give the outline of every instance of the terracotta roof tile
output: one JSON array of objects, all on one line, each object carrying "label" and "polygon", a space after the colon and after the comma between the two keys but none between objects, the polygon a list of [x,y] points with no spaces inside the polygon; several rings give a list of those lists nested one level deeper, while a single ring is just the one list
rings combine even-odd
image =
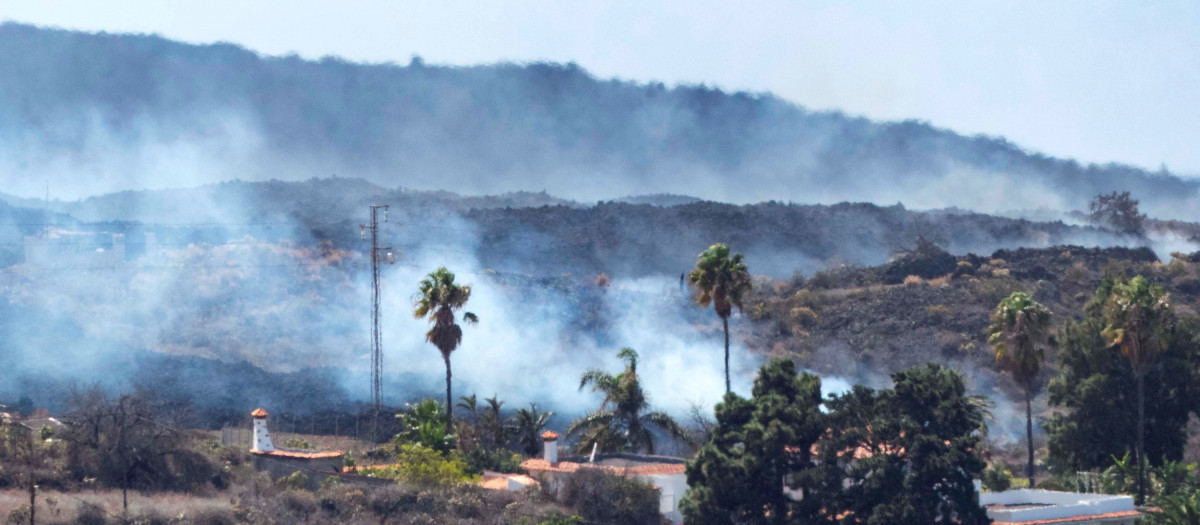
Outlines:
[{"label": "terracotta roof tile", "polygon": [[257,408],[251,412],[251,416],[255,418],[265,418],[269,415],[268,412],[261,408]]},{"label": "terracotta roof tile", "polygon": [[1131,511],[1124,511],[1096,514],[1081,515],[1063,518],[1009,522],[993,522],[993,525],[1049,525],[1098,520],[1136,517],[1141,515],[1140,511],[1133,510]]},{"label": "terracotta roof tile", "polygon": [[560,437],[560,434],[551,430],[546,430],[540,435],[543,439],[548,441],[555,440]]},{"label": "terracotta roof tile", "polygon": [[521,467],[529,471],[554,472],[561,472],[568,473],[588,468],[605,470],[611,473],[624,476],[635,475],[658,475],[681,474],[685,473],[686,465],[682,463],[648,463],[643,465],[624,467],[567,461],[562,461],[555,463],[550,463],[542,459],[527,459],[521,463]]}]

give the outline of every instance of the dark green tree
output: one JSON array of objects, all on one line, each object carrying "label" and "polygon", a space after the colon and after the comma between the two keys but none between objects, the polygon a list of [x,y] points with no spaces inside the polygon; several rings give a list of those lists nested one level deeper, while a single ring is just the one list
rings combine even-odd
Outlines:
[{"label": "dark green tree", "polygon": [[[464,307],[471,295],[471,286],[455,284],[455,275],[443,266],[427,275],[418,285],[418,291],[414,299],[414,317],[418,319],[427,318],[434,324],[426,334],[426,340],[438,348],[443,358],[446,369],[446,428],[452,428],[453,424],[452,414],[453,406],[450,356],[462,341],[462,328],[457,324],[454,311]],[[477,316],[470,312],[464,312],[463,321],[473,324],[478,322]]]},{"label": "dark green tree", "polygon": [[826,427],[821,411],[820,378],[807,373],[798,376],[792,361],[776,360],[763,367],[755,381],[752,399],[746,400],[730,392],[716,408],[717,423],[709,442],[703,446],[687,467],[689,489],[680,507],[688,523],[707,524],[751,523],[797,523],[820,512],[819,501],[808,497],[795,501],[784,491],[785,483],[803,495],[806,491],[807,471],[813,467],[812,447]]},{"label": "dark green tree", "polygon": [[1051,311],[1031,298],[1027,293],[1018,291],[1013,293],[998,304],[992,314],[990,324],[987,329],[988,341],[993,346],[995,359],[1025,391],[1027,446],[1028,457],[1027,472],[1029,487],[1034,487],[1034,448],[1032,436],[1032,400],[1035,390],[1035,381],[1045,358],[1045,350],[1051,326]]},{"label": "dark green tree", "polygon": [[650,410],[648,399],[642,388],[637,371],[638,353],[630,348],[622,348],[617,355],[627,364],[625,370],[615,376],[596,368],[581,375],[580,390],[592,384],[594,391],[604,395],[600,408],[571,423],[566,430],[567,437],[583,434],[577,447],[581,453],[589,451],[595,445],[600,451],[625,451],[655,453],[655,435],[650,431],[653,427],[676,439],[686,440],[690,437],[675,420],[665,413]]},{"label": "dark green tree", "polygon": [[[1106,324],[1103,311],[1117,282],[1113,277],[1106,277],[1085,310],[1085,318],[1067,325],[1060,336],[1059,373],[1050,383],[1048,390],[1050,405],[1066,409],[1051,416],[1046,426],[1049,437],[1049,466],[1057,472],[1066,473],[1082,470],[1104,469],[1128,452],[1136,453],[1137,433],[1137,376],[1130,361],[1118,345],[1111,345],[1103,334]],[[1160,329],[1162,349],[1153,360],[1147,363],[1143,372],[1144,397],[1154,401],[1144,405],[1144,456],[1148,465],[1160,465],[1164,460],[1179,461],[1187,438],[1186,430],[1189,413],[1195,409],[1195,371],[1200,369],[1200,352],[1194,334],[1200,329],[1194,317],[1175,319]]]},{"label": "dark green tree", "polygon": [[868,524],[923,525],[935,523],[977,524],[990,522],[979,504],[973,483],[986,466],[976,453],[982,444],[980,428],[983,415],[979,405],[968,398],[962,378],[955,372],[937,365],[926,365],[893,375],[894,389],[877,391],[859,385],[848,393],[829,399],[830,429],[819,441],[818,483],[814,483],[813,499],[821,502],[824,508],[822,519],[845,524]]},{"label": "dark green tree", "polygon": [[711,246],[698,255],[696,266],[687,276],[696,291],[695,300],[698,305],[706,307],[712,304],[723,325],[725,344],[724,362],[727,393],[731,391],[729,361],[730,347],[728,320],[734,306],[741,310],[744,298],[748,295],[752,287],[750,274],[741,254],[732,254],[727,245],[718,243]]}]

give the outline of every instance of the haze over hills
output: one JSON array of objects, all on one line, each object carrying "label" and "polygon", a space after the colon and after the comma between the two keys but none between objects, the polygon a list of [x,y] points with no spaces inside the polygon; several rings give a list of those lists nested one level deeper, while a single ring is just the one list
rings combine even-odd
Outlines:
[{"label": "haze over hills", "polygon": [[383,186],[479,194],[534,190],[580,201],[616,199],[628,195],[671,193],[735,203],[768,201],[902,203],[913,208],[955,207],[986,212],[1044,208],[1063,210],[1082,208],[1093,195],[1114,190],[1131,190],[1154,217],[1187,218],[1197,203],[1198,180],[1121,165],[1084,165],[1027,151],[1000,138],[966,137],[916,121],[878,123],[837,113],[813,112],[768,94],[728,93],[699,86],[671,87],[595,78],[574,64],[502,64],[471,67],[433,67],[415,59],[408,66],[352,63],[333,58],[310,62],[294,57],[263,57],[234,45],[186,45],[153,36],[91,34],[11,24],[0,25],[0,69],[9,72],[0,83],[0,171],[13,183],[9,191],[25,196],[42,195],[47,181],[56,194],[74,198],[125,189],[183,187],[226,180],[304,179],[336,173],[363,177]]},{"label": "haze over hills", "polygon": [[[0,71],[14,72],[0,79],[0,235],[0,322],[11,336],[0,341],[0,361],[13,377],[0,395],[11,396],[97,379],[164,385],[183,375],[198,378],[177,391],[200,399],[219,376],[230,386],[252,377],[260,387],[203,401],[205,410],[235,416],[242,405],[269,401],[290,410],[329,408],[282,392],[323,391],[331,404],[364,398],[369,271],[359,227],[370,203],[392,205],[380,235],[398,260],[383,270],[388,402],[401,403],[440,389],[442,362],[421,336],[427,327],[410,316],[412,286],[428,271],[445,264],[476,287],[471,306],[483,322],[466,331],[455,391],[502,395],[515,406],[533,400],[564,411],[584,410],[588,397],[576,391],[579,371],[610,362],[614,347],[639,348],[657,405],[673,411],[717,400],[721,371],[697,352],[719,349],[715,317],[689,304],[678,279],[708,244],[725,241],[745,255],[762,288],[761,308],[735,318],[734,390],[744,390],[763,355],[788,355],[824,373],[871,379],[921,357],[970,370],[976,387],[987,388],[995,377],[961,349],[978,343],[991,291],[1025,288],[1052,294],[1063,280],[1092,286],[1107,256],[1151,268],[1174,251],[1196,252],[1200,229],[1196,223],[1150,220],[1143,235],[1124,234],[1066,218],[1098,193],[1129,189],[1153,218],[1192,220],[1200,181],[1119,165],[1089,166],[1028,152],[999,138],[966,137],[919,122],[877,123],[836,113],[816,113],[769,95],[597,79],[575,65],[403,66],[261,56],[233,45],[190,46],[151,36],[93,34],[0,24]],[[883,266],[927,240],[987,274],[913,289]],[[967,303],[971,309],[889,322],[896,307],[914,300],[937,312]],[[992,262],[989,253],[1026,247],[1041,249],[1011,263]],[[1171,285],[1194,296],[1191,264]],[[805,322],[791,318],[795,308],[811,308],[819,317]],[[1038,221],[1002,215],[1013,210],[1037,210]],[[1069,245],[1139,248],[1131,251],[1090,251]],[[543,380],[530,383],[527,370],[538,370]],[[797,299],[808,288],[820,301]]]}]

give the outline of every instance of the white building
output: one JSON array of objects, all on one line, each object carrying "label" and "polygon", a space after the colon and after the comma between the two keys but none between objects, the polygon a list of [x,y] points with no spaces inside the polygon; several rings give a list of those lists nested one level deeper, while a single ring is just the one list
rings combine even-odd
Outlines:
[{"label": "white building", "polygon": [[679,458],[625,454],[603,454],[590,457],[577,457],[559,458],[557,447],[558,433],[546,430],[541,436],[544,441],[543,458],[525,460],[520,466],[534,476],[541,476],[548,482],[551,490],[556,491],[562,487],[561,476],[584,469],[600,469],[610,473],[647,482],[660,490],[659,512],[673,523],[682,523],[682,515],[679,509],[679,502],[687,489],[685,469],[686,461]]}]

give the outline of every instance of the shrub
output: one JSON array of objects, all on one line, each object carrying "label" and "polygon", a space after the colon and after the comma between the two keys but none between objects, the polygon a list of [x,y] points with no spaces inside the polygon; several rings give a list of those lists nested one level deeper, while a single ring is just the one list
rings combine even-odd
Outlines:
[{"label": "shrub", "polygon": [[434,449],[418,444],[405,444],[400,446],[396,456],[397,463],[382,469],[370,469],[366,471],[366,476],[398,480],[419,485],[455,484],[472,480],[467,465],[455,451],[446,456]]},{"label": "shrub", "polygon": [[284,443],[284,447],[288,448],[301,449],[309,449],[313,448],[311,444],[304,440],[300,438],[291,438]]},{"label": "shrub", "polygon": [[76,524],[81,525],[106,525],[108,522],[108,516],[103,507],[89,502],[82,502],[77,513]]},{"label": "shrub", "polygon": [[279,478],[275,483],[277,487],[284,489],[305,490],[307,486],[308,480],[306,475],[299,471],[295,471],[291,475]]},{"label": "shrub", "polygon": [[486,470],[507,473],[520,473],[524,471],[520,466],[522,456],[503,449],[488,449],[481,447],[476,447],[463,455],[469,474],[480,474]]},{"label": "shrub", "polygon": [[661,517],[658,511],[659,493],[648,483],[611,474],[598,469],[583,469],[567,476],[560,492],[560,502],[575,509],[583,519],[589,522],[656,525],[660,523]]},{"label": "shrub", "polygon": [[982,485],[984,489],[993,492],[1001,492],[1011,488],[1013,479],[1011,473],[1000,465],[994,464],[983,472],[981,476]]},{"label": "shrub", "polygon": [[237,525],[238,521],[233,511],[229,509],[217,508],[210,508],[196,512],[188,522],[198,525]]},{"label": "shrub", "polygon": [[27,503],[14,508],[10,511],[7,517],[7,523],[14,525],[21,525],[29,522],[30,519],[31,509]]},{"label": "shrub", "polygon": [[975,268],[973,264],[967,261],[957,261],[954,272],[954,276],[959,277],[964,276],[975,275]]}]

